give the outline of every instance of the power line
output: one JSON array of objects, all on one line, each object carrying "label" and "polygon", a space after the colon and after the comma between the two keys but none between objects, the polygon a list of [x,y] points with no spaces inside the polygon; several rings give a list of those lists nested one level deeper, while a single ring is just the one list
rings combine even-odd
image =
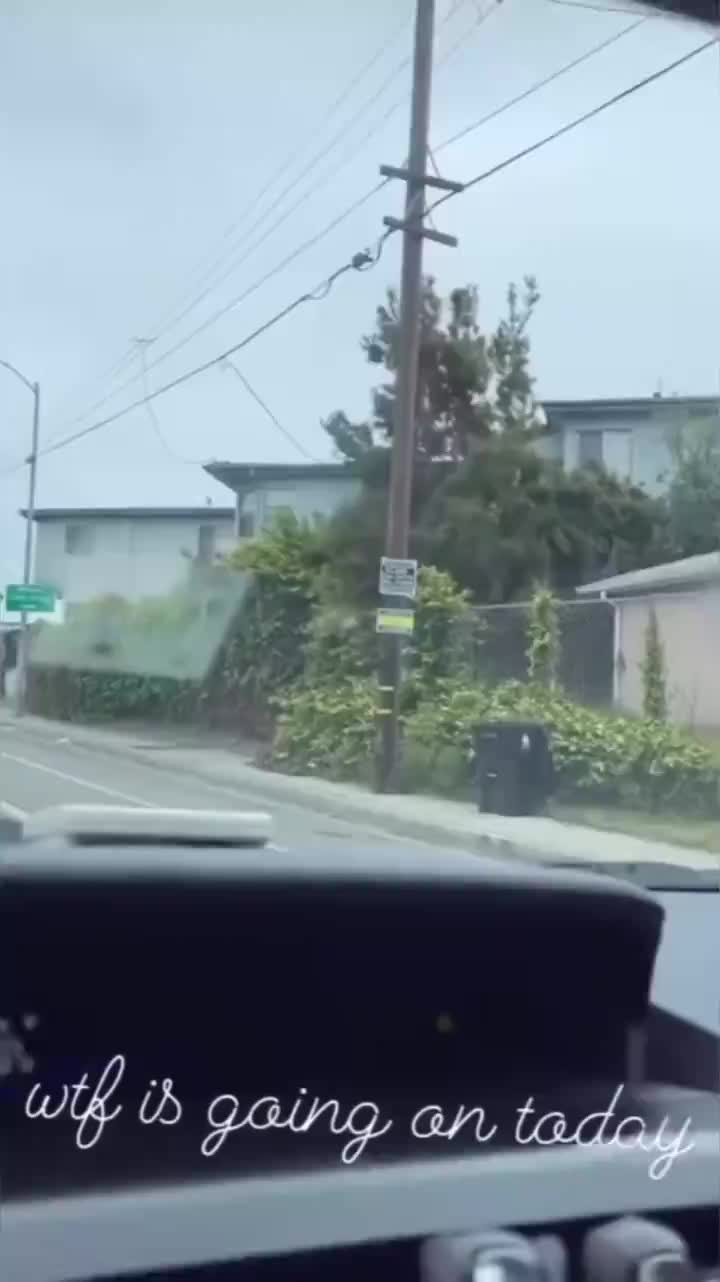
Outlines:
[{"label": "power line", "polygon": [[[388,120],[408,100],[406,94],[393,104],[371,128],[352,151],[344,156],[339,166],[328,173],[287,210],[245,251],[240,259],[229,266],[224,276],[201,295],[177,318],[174,324],[180,321],[230,274],[243,264],[253,253],[311,197],[343,168],[347,166],[364,146],[375,136]],[[153,362],[149,368],[153,368],[178,351],[201,332],[215,323],[248,295],[244,294],[225,305],[183,339]],[[438,69],[446,64],[463,46],[469,37],[499,6],[500,0],[493,0],[493,4],[473,22],[472,28],[450,47],[436,63]],[[410,61],[408,55],[383,84],[366,106],[372,105]],[[295,182],[287,187],[262,217],[272,213],[278,202],[296,186]],[[443,26],[457,10],[466,4],[468,0],[458,0],[444,20]],[[347,132],[347,128],[339,133],[322,156],[339,143]],[[381,188],[376,186],[368,195],[360,198],[360,202],[351,207],[351,212]],[[327,231],[338,225],[338,220],[333,220]],[[364,112],[364,108],[352,119],[351,124]],[[313,239],[312,244],[328,232],[324,231],[321,236]],[[260,225],[256,222],[251,230]]]},{"label": "power line", "polygon": [[319,461],[313,457],[281,422],[253,387],[245,376],[229,357],[222,364],[234,372],[243,384],[250,395],[261,408],[280,433],[296,448],[301,455],[311,462]]},{"label": "power line", "polygon": [[[148,383],[146,354],[147,348],[155,342],[155,338],[138,338],[133,340],[140,352],[142,366],[144,395],[143,402],[152,428],[160,443],[168,454],[177,461],[194,466],[201,466],[204,460],[200,459],[190,459],[176,452],[170,445],[162,431],[152,400]],[[274,425],[307,460],[316,461],[283,425],[246,377],[229,358],[223,364],[232,370],[245,387],[250,396],[254,399]]]},{"label": "power line", "polygon": [[39,455],[47,455],[67,446],[115,422],[151,401],[226,361],[274,326],[304,303],[324,299],[340,277],[351,271],[364,271],[376,265],[381,255],[384,244],[391,234],[387,231],[379,239],[374,251],[366,250],[357,254],[323,281],[315,290],[302,294],[240,341],[216,356],[186,372],[122,409],[79,431],[49,444],[39,451]]},{"label": "power line", "polygon": [[[274,276],[322,240],[385,186],[385,181],[374,186],[336,216],[319,232],[310,237],[266,273],[256,282],[231,299],[173,345],[149,363],[148,370],[153,370],[183,348],[197,336],[216,323]],[[292,206],[256,241],[247,250],[239,262],[235,263],[232,270],[240,266],[313,194],[318,190],[321,183],[304,195]],[[126,378],[118,387],[114,388],[96,401],[66,426],[71,427],[99,409],[138,381],[139,375],[135,373]],[[363,146],[385,122],[388,116],[402,104],[398,102],[364,138],[359,146]],[[337,172],[353,159],[353,155],[347,155],[338,168],[324,177],[323,182],[335,176]],[[188,312],[203,299],[198,298]]]},{"label": "power line", "polygon": [[[549,3],[565,7],[583,9],[603,13],[612,13],[637,14],[639,11],[638,7],[633,8],[592,3],[591,0],[548,0]],[[656,13],[646,16],[655,18],[670,16]]]},{"label": "power line", "polygon": [[[326,174],[307,191],[287,210],[243,253],[240,259],[229,265],[223,276],[199,295],[155,337],[159,337],[180,322],[230,275],[246,262],[264,242],[324,185],[344,169],[390,119],[407,101],[407,93],[393,103],[350,152],[345,154],[339,164]],[[235,297],[148,365],[150,371],[180,350],[199,334],[214,324],[300,255],[316,244],[384,186],[384,182],[373,188],[334,219],[319,233],[312,237],[246,291]],[[136,373],[95,402],[66,426],[71,427],[102,407],[115,397],[136,383],[139,377]],[[453,44],[436,63],[438,69],[450,61],[482,22],[499,6],[501,0],[494,0],[494,4],[474,22],[472,28]],[[382,93],[411,60],[408,56],[395,69],[372,98],[352,119],[325,150],[324,155],[340,141],[347,130]],[[297,179],[287,187],[246,234],[250,234],[315,164],[311,163]],[[442,22],[444,26],[469,0],[456,0]],[[124,356],[120,366],[127,360]]]},{"label": "power line", "polygon": [[[384,54],[405,30],[409,23],[410,19],[407,14],[393,31],[324,112],[321,120],[310,135],[310,141],[323,133],[329,121],[344,105],[355,90],[378,63]],[[299,148],[295,147],[252,200],[241,215],[227,228],[222,237],[223,241],[229,240],[248,217],[252,214],[275,184],[297,162]],[[164,318],[153,327],[153,332],[164,332],[168,323]],[[203,275],[214,269],[215,259],[209,267],[201,270]],[[307,166],[298,177],[293,185],[297,184],[308,171]],[[345,131],[351,127],[357,117],[357,114],[345,125]],[[265,211],[264,218],[272,211],[273,206]],[[401,70],[408,61],[406,58],[400,67]],[[321,157],[327,154],[327,150],[321,153]],[[393,76],[399,72],[397,67]],[[247,235],[252,233],[252,227]],[[374,95],[371,102],[376,100]]]},{"label": "power line", "polygon": [[[334,137],[301,172],[277,197],[245,235],[249,236],[274,210],[283,198],[331,151],[342,142],[347,133],[377,101],[410,63],[411,59],[407,54],[393,69],[382,83]],[[352,91],[378,62],[382,55],[399,36],[411,20],[407,16],[346,89],[324,114],[323,125],[347,99]],[[268,182],[252,203],[249,212],[255,208],[280,175],[295,161],[297,154],[296,148],[273,179]],[[440,25],[445,26],[459,10],[467,4],[469,0],[454,0]],[[467,39],[467,33],[438,60],[438,66],[449,60]],[[225,234],[225,240],[236,230],[246,215],[242,215]],[[480,15],[473,25],[472,31],[489,16],[489,12]],[[390,110],[389,114],[398,109],[407,99],[407,93]],[[359,146],[363,146],[376,131],[376,126],[363,139]],[[491,10],[502,1],[494,0]],[[154,330],[168,328],[162,325],[155,326]],[[387,117],[384,116],[378,125],[384,124]],[[342,160],[344,166],[351,156]],[[171,324],[178,323],[179,317]]]},{"label": "power line", "polygon": [[4,478],[7,476],[13,475],[23,469],[27,464],[27,459],[25,459],[20,462],[5,467],[0,470],[0,478]]},{"label": "power line", "polygon": [[[161,392],[169,389],[160,389],[160,392],[150,392],[147,382],[147,363],[145,359],[145,350],[155,339],[138,339],[133,340],[134,345],[140,349],[143,368],[144,395],[132,406],[123,411],[119,417],[142,405],[146,410],[153,430],[167,453],[177,461],[194,466],[202,466],[204,459],[190,459],[177,453],[169,444],[161,429],[152,401]],[[240,369],[228,358],[218,358],[217,362],[220,366],[225,365],[232,370],[245,387],[247,391],[282,435],[310,462],[318,462],[281,422]],[[65,440],[50,445],[38,453],[49,453],[64,444],[68,444],[86,433],[81,432]],[[27,460],[0,471],[0,477],[20,471],[26,464]],[[279,320],[291,309],[287,309],[278,315]],[[93,425],[93,430],[106,424]],[[311,296],[307,295],[301,301],[309,300]]]},{"label": "power line", "polygon": [[446,25],[463,6],[468,0],[452,0],[444,17],[441,25]]},{"label": "power line", "polygon": [[14,463],[8,461],[4,463],[4,466],[0,467],[0,479],[15,474],[23,469],[29,463],[30,459],[27,454],[24,458]]},{"label": "power line", "polygon": [[[248,298],[302,255],[312,248],[346,220],[386,186],[389,180],[383,180],[350,204],[319,231],[303,242],[238,295],[184,338],[148,365],[148,372],[178,351],[194,338]],[[104,406],[117,395],[136,383],[138,375],[133,375],[117,388],[103,396],[67,426],[70,427]]]},{"label": "power line", "polygon": [[466,43],[469,37],[494,13],[500,8],[502,0],[492,0],[487,9],[483,11],[478,10],[475,18],[471,27],[467,32],[460,36],[456,42],[446,51],[442,61],[448,60],[456,54]]},{"label": "power line", "polygon": [[435,149],[437,153],[452,145],[483,126],[553,82],[629,34],[647,21],[653,20],[653,16],[645,15],[592,47],[582,54],[531,85],[528,89],[514,96],[446,139]]},{"label": "power line", "polygon": [[[464,183],[462,193],[466,191],[530,155],[599,115],[606,110],[677,69],[718,43],[718,37],[714,37],[677,59],[616,94],[537,141],[491,167]],[[431,204],[427,212],[432,212],[448,200],[461,193],[453,192],[446,193]]]},{"label": "power line", "polygon": [[[431,204],[426,212],[431,213],[447,201],[461,194],[537,151],[685,64],[718,43],[718,37],[713,37],[684,55],[638,81],[547,135],[465,182],[460,190],[446,193]],[[366,251],[356,255],[331,275],[315,290],[301,295],[238,343],[218,355],[188,371],[150,393],[147,399],[153,400],[227,360],[274,326],[305,302],[318,301],[327,296],[337,279],[348,272],[367,270],[378,262],[385,243],[395,233],[393,229],[387,231],[380,237],[374,252]],[[76,433],[50,444],[40,451],[41,455],[56,451],[120,419],[146,402],[144,397]]]},{"label": "power line", "polygon": [[312,173],[321,162],[345,140],[347,134],[366,114],[394,82],[410,60],[406,58],[395,67],[369,99],[358,109],[354,115],[313,158],[296,177],[286,185],[244,234],[239,244],[219,258],[210,270],[210,282],[180,311],[165,325],[161,333],[175,327],[229,276],[235,271],[283,224],[324,185],[352,160],[366,139],[349,153],[344,154],[339,165],[303,193],[291,208],[286,211],[255,241],[244,251],[239,259],[231,261],[217,280],[212,280],[213,273],[224,263],[228,253],[240,250],[255,231],[259,230],[267,220],[308,175]]},{"label": "power line", "polygon": [[150,394],[146,354],[147,348],[155,342],[155,338],[135,338],[133,342],[139,352],[141,364],[143,385],[143,404],[151,426],[158,440],[168,455],[177,461],[194,466],[201,465],[202,460],[196,459],[189,459],[177,453],[170,445],[163,433],[153,405],[150,398]]},{"label": "power line", "polygon": [[[398,25],[323,113],[322,119],[310,135],[311,140],[324,132],[328,122],[341,108],[359,85],[374,68],[388,49],[392,46],[409,24],[411,18],[407,15]],[[297,145],[283,163],[275,170],[238,217],[226,229],[221,238],[221,243],[230,240],[241,226],[252,214],[275,184],[297,160],[298,149]],[[172,319],[177,309],[192,290],[200,287],[229,251],[225,250],[219,257],[211,257],[209,265],[205,258],[192,273],[193,279],[197,278],[195,285],[190,285],[175,308],[169,310],[149,329],[156,337],[160,337],[178,321]],[[133,357],[135,350],[132,345],[97,381],[101,383],[115,378]],[[93,405],[81,418],[92,412]],[[295,180],[300,181],[307,169]],[[456,4],[465,2],[465,0],[456,0]],[[252,227],[245,238],[252,234]]]}]

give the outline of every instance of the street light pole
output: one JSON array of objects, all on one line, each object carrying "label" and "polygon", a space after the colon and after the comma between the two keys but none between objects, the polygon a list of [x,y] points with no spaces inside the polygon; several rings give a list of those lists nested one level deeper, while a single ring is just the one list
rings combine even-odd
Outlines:
[{"label": "street light pole", "polygon": [[[28,458],[29,474],[25,540],[23,582],[25,586],[31,584],[33,543],[39,428],[40,391],[39,385],[36,381],[32,386],[33,398],[33,418],[31,444],[31,452]],[[18,653],[17,698],[16,710],[18,715],[22,715],[26,712],[30,641],[28,615],[24,611],[21,616],[21,627],[20,644]]]},{"label": "street light pole", "polygon": [[[28,498],[27,505],[24,553],[23,584],[27,587],[31,582],[34,521],[39,433],[40,388],[38,382],[31,382],[9,362],[0,359],[0,365],[16,376],[28,389],[33,394],[33,415],[30,453],[26,460],[29,466]],[[27,679],[29,664],[29,625],[27,613],[22,611],[20,641],[18,649],[16,714],[21,715],[26,711],[27,693]]]}]

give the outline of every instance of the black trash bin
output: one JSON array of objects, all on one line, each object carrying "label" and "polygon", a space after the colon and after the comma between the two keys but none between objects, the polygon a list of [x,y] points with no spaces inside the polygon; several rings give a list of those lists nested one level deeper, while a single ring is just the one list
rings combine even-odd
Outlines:
[{"label": "black trash bin", "polygon": [[536,814],[543,810],[553,790],[554,782],[554,768],[548,733],[545,726],[537,722],[504,721],[484,723],[476,728],[475,736],[476,796],[480,812],[519,816]]}]

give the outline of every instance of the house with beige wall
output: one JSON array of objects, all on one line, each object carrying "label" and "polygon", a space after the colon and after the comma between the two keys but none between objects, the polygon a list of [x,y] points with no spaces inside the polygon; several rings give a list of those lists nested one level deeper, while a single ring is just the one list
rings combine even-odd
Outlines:
[{"label": "house with beige wall", "polygon": [[651,613],[654,609],[664,650],[669,713],[674,722],[696,728],[720,728],[720,555],[719,551],[616,576],[585,585],[577,589],[577,595],[584,599],[606,599],[614,609],[614,705],[631,713],[641,714],[643,701],[642,664],[645,654],[646,632]]}]

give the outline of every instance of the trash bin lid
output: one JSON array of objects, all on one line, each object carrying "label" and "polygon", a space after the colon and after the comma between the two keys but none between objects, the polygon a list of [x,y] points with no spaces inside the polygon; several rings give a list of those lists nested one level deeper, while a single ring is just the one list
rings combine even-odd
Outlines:
[{"label": "trash bin lid", "polygon": [[475,730],[476,738],[516,737],[525,734],[531,735],[547,735],[547,728],[544,722],[524,720],[512,720],[508,719],[483,722],[478,724]]}]

